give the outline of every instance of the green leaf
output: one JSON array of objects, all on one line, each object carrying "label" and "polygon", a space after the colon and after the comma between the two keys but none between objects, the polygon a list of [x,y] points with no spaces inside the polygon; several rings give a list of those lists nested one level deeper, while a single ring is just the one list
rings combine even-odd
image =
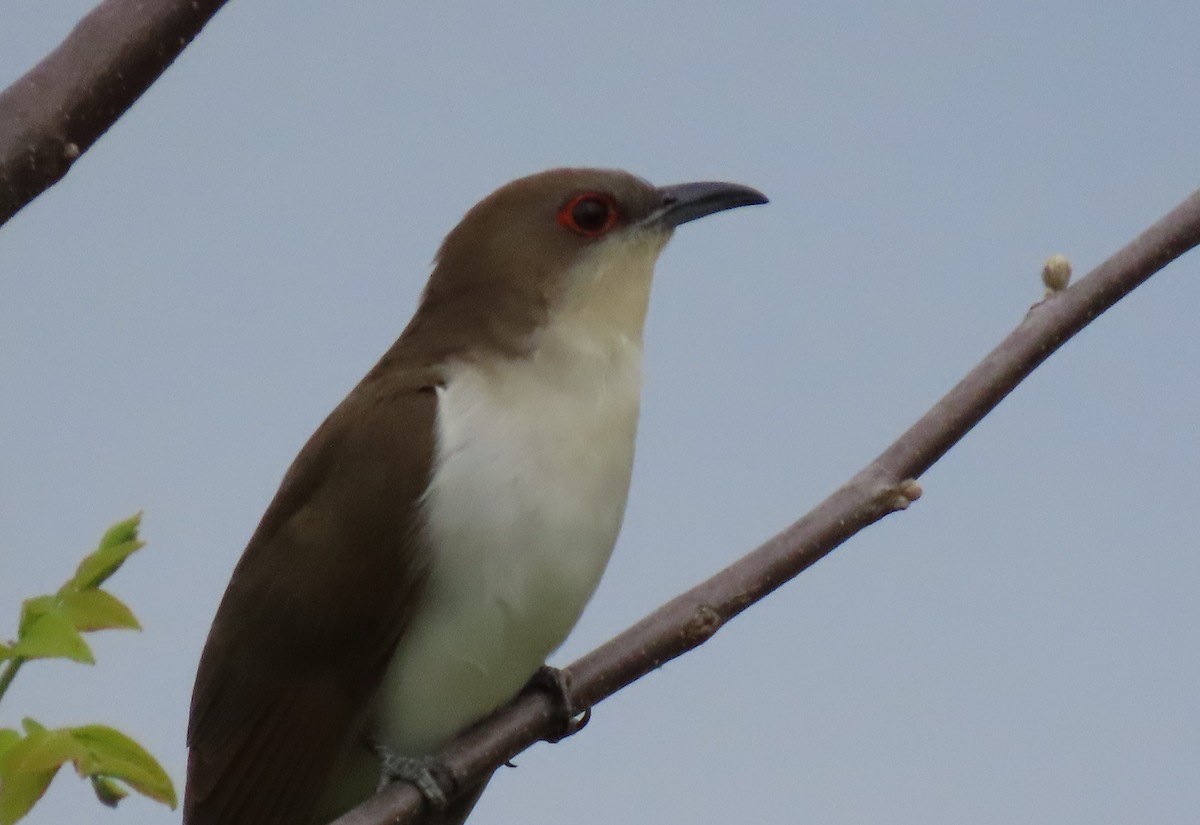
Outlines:
[{"label": "green leaf", "polygon": [[87,757],[86,751],[65,731],[49,731],[34,720],[26,718],[23,723],[27,736],[13,740],[12,736],[16,731],[5,731],[5,738],[9,743],[0,756],[0,825],[10,825],[24,816],[41,797],[64,762],[78,756]]},{"label": "green leaf", "polygon": [[82,560],[73,577],[60,589],[59,593],[95,588],[119,569],[127,557],[144,545],[137,537],[141,513],[116,524],[107,531],[101,541],[97,550]]},{"label": "green leaf", "polygon": [[47,658],[65,658],[90,664],[94,663],[94,658],[88,646],[71,620],[57,608],[37,616],[23,631],[19,640],[12,650],[12,654],[28,659]]},{"label": "green leaf", "polygon": [[23,603],[19,622],[18,637],[23,637],[27,632],[29,627],[38,619],[47,613],[55,610],[57,603],[54,596],[45,595],[26,599]]},{"label": "green leaf", "polygon": [[97,775],[122,781],[143,795],[161,802],[174,809],[177,803],[176,793],[171,779],[155,759],[139,744],[121,732],[103,725],[91,725],[69,729],[76,740],[87,749],[93,761],[87,775]]},{"label": "green leaf", "polygon": [[174,808],[177,803],[176,792],[170,778],[155,759],[135,741],[115,729],[100,724],[51,730],[28,718],[22,721],[26,732],[24,739],[16,730],[0,729],[0,825],[10,825],[25,815],[40,798],[62,765],[70,761],[79,775],[90,779],[95,793],[102,803],[113,807],[127,795],[126,785],[144,795]]},{"label": "green leaf", "polygon": [[47,731],[47,728],[46,728],[31,717],[25,717],[22,721],[22,725],[27,735]]},{"label": "green leaf", "polygon": [[110,593],[101,589],[90,589],[65,593],[60,598],[62,612],[68,617],[79,631],[93,631],[107,629],[142,629],[131,610],[122,602]]},{"label": "green leaf", "polygon": [[52,769],[56,770],[67,761],[77,762],[89,759],[89,754],[85,746],[76,740],[69,729],[47,729],[36,724],[30,725],[31,720],[26,720],[27,735],[6,751],[3,768],[6,772],[15,770],[36,773]]},{"label": "green leaf", "polygon": [[21,735],[17,730],[8,728],[0,728],[0,760],[3,760],[5,753],[15,744],[21,740]]},{"label": "green leaf", "polygon": [[94,791],[99,801],[107,807],[115,808],[121,800],[128,796],[128,791],[117,782],[101,776],[92,776],[91,780]]},{"label": "green leaf", "polygon": [[0,825],[12,825],[26,815],[33,806],[41,797],[57,772],[58,767],[38,773],[17,771],[9,775],[0,769]]},{"label": "green leaf", "polygon": [[13,648],[10,644],[0,643],[0,663],[16,654],[13,653]]}]

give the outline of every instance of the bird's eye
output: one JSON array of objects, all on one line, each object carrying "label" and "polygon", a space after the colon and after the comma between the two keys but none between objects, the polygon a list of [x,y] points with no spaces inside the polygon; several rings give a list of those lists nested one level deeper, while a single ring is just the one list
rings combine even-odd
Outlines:
[{"label": "bird's eye", "polygon": [[617,221],[618,213],[615,203],[611,197],[602,193],[589,192],[572,197],[558,212],[558,223],[574,232],[589,237],[599,237],[613,228]]}]

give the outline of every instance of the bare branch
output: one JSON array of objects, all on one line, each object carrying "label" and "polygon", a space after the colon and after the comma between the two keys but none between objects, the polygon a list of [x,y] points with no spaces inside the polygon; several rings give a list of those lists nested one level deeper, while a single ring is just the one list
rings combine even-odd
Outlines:
[{"label": "bare branch", "polygon": [[65,176],[71,166],[152,84],[224,4],[225,0],[105,0],[80,21],[59,47],[0,94],[0,226],[35,197]]},{"label": "bare branch", "polygon": [[[1075,285],[1052,293],[1031,309],[1019,326],[956,386],[881,455],[807,515],[718,574],[671,601],[566,669],[574,707],[592,706],[670,660],[703,643],[734,616],[819,560],[854,534],[921,495],[914,478],[922,474],[1066,340],[1156,272],[1200,242],[1200,190]],[[460,792],[476,784],[502,763],[556,730],[557,720],[551,699],[539,692],[529,692],[455,739],[439,754]],[[340,818],[333,825],[395,825],[417,821],[424,803],[418,791],[409,783],[396,783]]]}]

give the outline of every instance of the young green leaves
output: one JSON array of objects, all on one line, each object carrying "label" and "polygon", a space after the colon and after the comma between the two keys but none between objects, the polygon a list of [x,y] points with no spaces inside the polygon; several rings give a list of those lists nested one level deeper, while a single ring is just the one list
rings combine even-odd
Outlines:
[{"label": "young green leaves", "polygon": [[[113,807],[132,790],[175,808],[176,794],[169,776],[145,749],[117,730],[101,725],[49,729],[26,717],[20,730],[0,728],[0,825],[11,825],[23,817],[43,794],[60,767],[70,761],[80,776],[90,779],[99,801]],[[95,660],[82,634],[104,629],[141,629],[130,608],[100,586],[119,569],[127,557],[144,545],[137,537],[140,514],[112,526],[103,537],[97,550],[83,559],[73,576],[56,593],[27,599],[22,606],[16,641],[0,644],[0,700],[22,665],[32,659],[62,658],[90,664]]]}]

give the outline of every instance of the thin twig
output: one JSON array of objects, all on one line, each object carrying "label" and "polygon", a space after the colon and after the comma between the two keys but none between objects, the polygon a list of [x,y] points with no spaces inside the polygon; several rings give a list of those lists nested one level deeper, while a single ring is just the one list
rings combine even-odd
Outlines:
[{"label": "thin twig", "polygon": [[81,20],[58,48],[0,94],[0,225],[65,175],[75,161],[142,95],[224,4],[225,0],[105,0]]},{"label": "thin twig", "polygon": [[[1053,294],[1032,308],[1022,322],[960,382],[881,455],[807,515],[718,574],[662,606],[630,628],[565,669],[574,707],[590,707],[670,660],[705,642],[727,621],[813,564],[854,534],[921,495],[913,480],[927,470],[1043,361],[1075,333],[1171,261],[1200,243],[1200,190],[1076,284]],[[500,765],[539,740],[554,733],[558,724],[553,703],[543,692],[529,692],[455,739],[438,754],[459,791],[471,787]],[[409,783],[395,783],[340,818],[332,825],[398,825],[417,821],[424,805],[420,793]]]},{"label": "thin twig", "polygon": [[25,662],[24,657],[18,656],[6,661],[0,671],[0,700],[2,700],[18,671]]}]

